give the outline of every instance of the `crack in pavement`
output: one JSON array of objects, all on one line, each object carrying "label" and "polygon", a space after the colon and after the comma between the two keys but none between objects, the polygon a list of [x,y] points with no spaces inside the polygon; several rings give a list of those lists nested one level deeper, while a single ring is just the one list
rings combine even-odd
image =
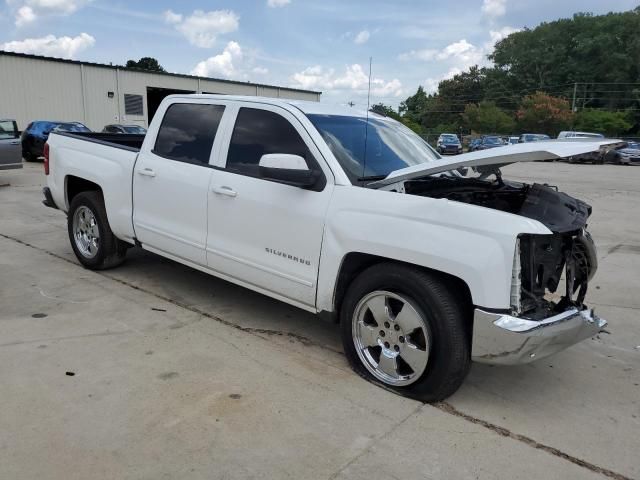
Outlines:
[{"label": "crack in pavement", "polygon": [[[629,477],[591,463],[566,453],[554,447],[544,444],[524,435],[512,432],[508,429],[465,413],[459,410],[449,403],[443,402],[428,404],[422,402],[419,407],[391,429],[392,431],[421,409],[425,405],[430,405],[446,413],[483,427],[493,432],[572,463],[593,472],[615,480],[634,480]],[[263,335],[272,336],[285,336],[299,341],[306,346],[313,346],[342,355],[345,353],[314,341],[301,335],[291,332],[241,326],[193,306],[187,305],[165,296],[99,271],[94,271],[94,273],[126,286],[142,292],[179,307],[201,315],[240,331],[264,338]],[[1,237],[46,254],[75,266],[83,268],[79,264],[67,258],[9,235],[0,233]],[[334,478],[370,448],[370,446],[329,477]],[[391,392],[398,394],[398,392],[383,385],[373,382]]]},{"label": "crack in pavement", "polygon": [[356,455],[328,477],[328,480],[333,480],[345,470],[372,449],[379,440],[392,433],[402,426],[410,418],[424,409],[426,404],[420,404],[405,417],[396,424],[393,425],[390,429],[375,437],[365,449]]},{"label": "crack in pavement", "polygon": [[[177,301],[174,299],[118,278],[101,271],[94,271],[94,273],[131,288],[153,296],[157,298],[179,307],[201,315],[238,330],[259,336],[278,336],[287,337],[298,341],[305,346],[314,346],[328,350],[334,353],[343,354],[342,352],[325,345],[315,342],[307,337],[293,332],[288,332],[277,330],[253,327],[246,327],[229,321],[193,306]],[[82,267],[77,263],[65,257],[49,251],[14,237],[0,233],[0,237],[10,240],[22,245],[36,250],[75,266]]]},{"label": "crack in pavement", "polygon": [[561,458],[574,464],[587,469],[595,473],[600,474],[615,480],[633,480],[631,478],[608,469],[596,465],[566,453],[556,448],[541,443],[524,435],[514,433],[507,429],[496,425],[492,423],[462,412],[447,402],[440,402],[431,405],[444,412],[483,427],[500,435],[520,442],[533,448],[544,451],[554,456]]}]

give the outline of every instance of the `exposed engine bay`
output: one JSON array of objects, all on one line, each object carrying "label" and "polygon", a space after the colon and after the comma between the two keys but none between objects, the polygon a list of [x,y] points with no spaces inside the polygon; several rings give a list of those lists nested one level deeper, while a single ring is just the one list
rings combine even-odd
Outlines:
[{"label": "exposed engine bay", "polygon": [[[507,212],[540,221],[552,231],[552,235],[520,235],[518,242],[519,253],[514,260],[511,299],[513,313],[533,319],[543,318],[563,311],[572,306],[582,308],[589,281],[597,270],[597,258],[594,243],[585,228],[592,209],[588,204],[559,191],[554,187],[537,183],[532,185],[503,181],[499,171],[494,171],[496,180],[488,180],[486,173],[476,178],[453,175],[430,176],[404,181],[404,190],[407,194],[446,199]],[[564,288],[560,288],[564,279]]]}]

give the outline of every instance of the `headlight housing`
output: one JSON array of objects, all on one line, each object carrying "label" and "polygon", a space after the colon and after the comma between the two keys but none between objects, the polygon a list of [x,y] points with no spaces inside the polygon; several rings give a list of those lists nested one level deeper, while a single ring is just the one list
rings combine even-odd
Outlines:
[{"label": "headlight housing", "polygon": [[[513,263],[510,296],[510,304],[514,314],[535,318],[563,311],[571,306],[582,307],[588,284],[597,269],[597,259],[595,247],[590,235],[583,229],[574,232],[537,235],[524,234],[519,236],[516,242]],[[562,279],[565,283],[564,292],[558,292]]]}]

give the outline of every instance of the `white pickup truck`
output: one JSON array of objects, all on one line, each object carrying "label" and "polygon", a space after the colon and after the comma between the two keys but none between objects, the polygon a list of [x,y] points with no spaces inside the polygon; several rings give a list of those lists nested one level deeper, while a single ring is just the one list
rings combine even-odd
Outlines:
[{"label": "white pickup truck", "polygon": [[585,227],[592,207],[547,185],[514,183],[503,179],[499,167],[514,162],[553,159],[591,152],[614,141],[553,141],[519,144],[442,159],[424,140],[394,120],[371,113],[317,103],[262,98],[207,95],[177,95],[164,99],[145,137],[93,134],[51,133],[45,152],[45,204],[67,212],[70,243],[79,261],[89,269],[111,268],[122,262],[128,248],[134,245],[341,323],[344,351],[354,370],[370,380],[424,401],[438,401],[457,391],[473,361],[497,364],[517,364],[542,358],[598,333],[607,324],[583,304],[587,286],[597,267],[595,247]]}]

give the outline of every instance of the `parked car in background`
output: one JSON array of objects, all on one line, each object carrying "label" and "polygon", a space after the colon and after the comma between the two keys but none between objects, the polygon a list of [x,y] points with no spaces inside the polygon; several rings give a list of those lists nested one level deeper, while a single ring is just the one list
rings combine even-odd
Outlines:
[{"label": "parked car in background", "polygon": [[625,165],[640,165],[640,142],[629,142],[626,146],[622,148],[609,150],[604,156],[604,162]]},{"label": "parked car in background", "polygon": [[30,123],[22,134],[21,140],[22,148],[22,157],[27,161],[36,161],[39,157],[43,156],[43,149],[50,133],[55,129],[59,131],[76,132],[91,132],[83,123],[75,122],[49,121],[34,121]]},{"label": "parked car in background", "polygon": [[468,151],[471,152],[477,150],[478,146],[481,144],[482,140],[481,138],[474,138],[476,139],[472,139],[469,143]]},{"label": "parked car in background", "polygon": [[484,150],[504,146],[505,144],[501,137],[497,136],[483,136],[479,144],[474,150]]},{"label": "parked car in background", "polygon": [[519,138],[518,142],[521,143],[525,143],[545,140],[549,140],[550,139],[549,135],[543,134],[539,134],[525,133],[527,134],[522,134]]},{"label": "parked car in background", "polygon": [[439,136],[436,146],[437,151],[441,154],[462,154],[462,145],[457,135],[455,134],[450,134],[444,133]]},{"label": "parked car in background", "polygon": [[142,135],[146,134],[147,130],[143,127],[138,125],[129,125],[115,124],[111,124],[105,126],[101,132],[106,133],[135,134]]},{"label": "parked car in background", "polygon": [[18,169],[23,167],[20,151],[21,151],[20,142],[20,133],[17,126],[17,121],[10,119],[0,119],[0,170],[13,169]]},{"label": "parked car in background", "polygon": [[558,136],[557,139],[578,138],[604,138],[604,134],[588,132],[568,131],[561,131]]},{"label": "parked car in background", "polygon": [[[604,159],[603,152],[593,152],[581,155],[568,157],[566,160],[570,163],[588,163],[599,164],[604,163]],[[599,133],[574,131],[563,131],[558,134],[558,139],[601,139],[605,136]]]},{"label": "parked car in background", "polygon": [[508,144],[515,144],[519,143],[519,137],[515,136],[511,136],[509,137],[508,138]]}]

